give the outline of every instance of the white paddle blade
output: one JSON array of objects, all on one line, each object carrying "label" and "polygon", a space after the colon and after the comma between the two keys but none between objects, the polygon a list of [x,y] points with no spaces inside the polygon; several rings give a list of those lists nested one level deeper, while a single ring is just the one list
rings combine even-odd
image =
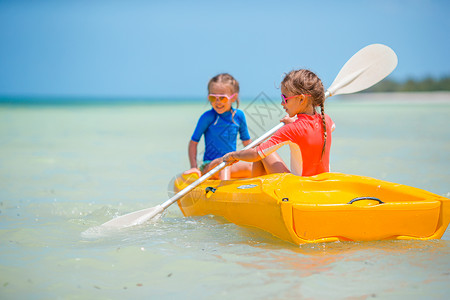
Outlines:
[{"label": "white paddle blade", "polygon": [[101,227],[110,228],[114,228],[118,229],[132,226],[139,225],[148,221],[156,217],[160,216],[164,209],[161,205],[159,205],[154,207],[145,209],[127,214],[113,219],[99,226]]},{"label": "white paddle blade", "polygon": [[101,225],[92,227],[88,229],[81,233],[81,236],[88,239],[95,238],[103,237],[115,232],[120,229],[128,227],[142,224],[150,220],[155,221],[160,217],[164,209],[160,204],[158,206],[141,210],[124,215],[113,219]]},{"label": "white paddle blade", "polygon": [[373,44],[365,47],[352,56],[342,68],[334,81],[328,89],[330,96],[335,95],[353,93],[363,90],[379,82],[392,72],[396,68],[398,61],[397,56],[393,50],[386,45],[378,44]]}]

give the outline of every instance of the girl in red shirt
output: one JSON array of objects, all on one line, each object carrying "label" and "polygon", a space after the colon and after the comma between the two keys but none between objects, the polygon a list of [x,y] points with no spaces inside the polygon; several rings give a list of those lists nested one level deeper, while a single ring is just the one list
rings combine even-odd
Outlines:
[{"label": "girl in red shirt", "polygon": [[[292,71],[286,75],[281,83],[282,100],[281,104],[288,115],[281,120],[285,125],[268,140],[255,148],[239,151],[231,152],[223,156],[223,161],[230,163],[240,160],[253,162],[252,171],[252,176],[258,176],[273,173],[285,173],[289,172],[302,176],[311,176],[325,172],[329,172],[329,159],[331,143],[331,133],[335,126],[330,117],[324,113],[324,106],[325,96],[322,82],[314,73],[308,70],[303,69]],[[291,170],[289,170],[283,160],[275,151],[284,145],[289,145],[291,152]],[[320,106],[320,113],[315,110]]]}]

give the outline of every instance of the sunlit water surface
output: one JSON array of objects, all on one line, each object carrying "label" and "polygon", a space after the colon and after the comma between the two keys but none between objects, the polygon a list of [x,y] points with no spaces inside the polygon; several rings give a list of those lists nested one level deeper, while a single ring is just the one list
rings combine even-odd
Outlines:
[{"label": "sunlit water surface", "polygon": [[[85,238],[80,235],[85,229],[104,223],[115,216],[160,204],[167,199],[167,185],[174,175],[188,168],[187,144],[198,118],[209,107],[203,101],[196,104],[184,103],[143,105],[0,106],[0,299],[134,299],[138,298],[157,299],[364,299],[377,297],[384,299],[445,299],[450,291],[450,234],[448,229],[442,240],[411,241],[341,242],[295,246],[256,229],[239,227],[219,217],[184,218],[176,205],[170,207],[159,221],[96,238]],[[326,109],[337,125],[332,141],[332,171],[368,176],[413,186],[449,197],[450,135],[449,125],[450,101],[428,101],[428,97],[413,102],[397,101],[395,95],[388,95],[381,100],[366,96],[330,101]],[[254,114],[254,104],[242,103],[253,137],[276,125],[279,113],[264,118],[264,124]]]}]

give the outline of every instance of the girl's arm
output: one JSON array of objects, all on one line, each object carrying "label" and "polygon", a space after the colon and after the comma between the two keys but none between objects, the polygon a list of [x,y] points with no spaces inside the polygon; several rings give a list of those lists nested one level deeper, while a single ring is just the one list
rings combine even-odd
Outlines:
[{"label": "girl's arm", "polygon": [[190,140],[188,147],[188,152],[189,160],[191,168],[197,168],[197,148],[198,142],[196,142],[192,140]]},{"label": "girl's arm", "polygon": [[201,173],[197,165],[197,148],[198,142],[192,141],[194,140],[190,140],[188,147],[188,153],[191,169],[188,170],[183,173],[186,174],[195,173],[199,174],[200,177],[201,175]]},{"label": "girl's arm", "polygon": [[249,162],[253,162],[261,160],[261,158],[258,153],[255,147],[251,149],[243,150],[239,151],[231,152],[223,156],[223,161],[229,163],[233,163],[239,160],[241,160]]}]

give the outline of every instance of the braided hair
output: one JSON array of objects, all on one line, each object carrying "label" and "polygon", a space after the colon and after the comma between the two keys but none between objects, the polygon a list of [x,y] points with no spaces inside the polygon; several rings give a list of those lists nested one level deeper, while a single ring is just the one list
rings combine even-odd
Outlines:
[{"label": "braided hair", "polygon": [[313,107],[315,108],[320,106],[323,130],[323,135],[324,141],[322,151],[322,157],[325,151],[327,139],[327,133],[325,117],[324,105],[325,97],[324,88],[322,82],[318,76],[310,70],[304,69],[290,71],[284,78],[281,84],[285,89],[293,94],[307,94],[311,95]]}]

